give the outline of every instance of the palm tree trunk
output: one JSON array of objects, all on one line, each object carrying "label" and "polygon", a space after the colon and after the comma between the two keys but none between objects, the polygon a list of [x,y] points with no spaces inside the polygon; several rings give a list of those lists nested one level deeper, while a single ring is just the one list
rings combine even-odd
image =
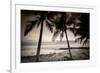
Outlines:
[{"label": "palm tree trunk", "polygon": [[68,38],[66,29],[67,29],[65,26],[65,32],[67,43],[69,50],[70,59],[72,59],[71,49],[70,46]]},{"label": "palm tree trunk", "polygon": [[43,27],[43,20],[41,20],[41,21],[40,34],[38,44],[36,56],[36,62],[39,62],[39,57],[41,45],[42,39]]}]

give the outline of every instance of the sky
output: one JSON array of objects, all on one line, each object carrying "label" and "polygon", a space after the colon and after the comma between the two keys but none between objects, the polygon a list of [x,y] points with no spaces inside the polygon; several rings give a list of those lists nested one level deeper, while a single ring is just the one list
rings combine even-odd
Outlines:
[{"label": "sky", "polygon": [[[36,27],[31,30],[32,31],[27,34],[29,35],[24,36],[24,32],[27,24],[27,21],[34,20],[35,18],[36,17],[32,14],[24,14],[22,15],[21,16],[21,40],[24,41],[29,41],[38,42],[39,37],[40,27],[36,28],[38,27]],[[51,33],[45,25],[45,23],[43,27],[45,27],[43,29],[43,33],[42,42],[52,42],[53,33]],[[76,39],[76,37],[74,37],[73,33],[71,31],[67,30],[68,35],[68,39],[71,40],[71,41]],[[56,41],[60,41],[60,37],[58,36],[56,39]],[[66,38],[64,34],[63,41],[66,41]]]}]

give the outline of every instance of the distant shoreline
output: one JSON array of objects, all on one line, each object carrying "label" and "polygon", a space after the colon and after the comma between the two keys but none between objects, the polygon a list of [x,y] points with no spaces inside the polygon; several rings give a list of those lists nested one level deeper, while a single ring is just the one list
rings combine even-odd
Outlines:
[{"label": "distant shoreline", "polygon": [[[89,49],[89,47],[72,47],[69,49]],[[59,50],[63,50],[68,49],[70,48],[59,48]]]}]

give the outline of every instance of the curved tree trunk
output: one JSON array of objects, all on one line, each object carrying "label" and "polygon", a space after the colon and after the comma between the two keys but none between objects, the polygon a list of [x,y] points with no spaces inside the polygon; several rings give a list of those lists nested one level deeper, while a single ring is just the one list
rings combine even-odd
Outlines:
[{"label": "curved tree trunk", "polygon": [[67,43],[69,52],[70,58],[71,60],[72,58],[71,50],[70,46],[67,34],[66,27],[65,28],[65,32]]},{"label": "curved tree trunk", "polygon": [[41,21],[40,34],[38,44],[36,56],[36,62],[39,62],[39,57],[41,45],[42,39],[43,27],[43,20],[41,20]]}]

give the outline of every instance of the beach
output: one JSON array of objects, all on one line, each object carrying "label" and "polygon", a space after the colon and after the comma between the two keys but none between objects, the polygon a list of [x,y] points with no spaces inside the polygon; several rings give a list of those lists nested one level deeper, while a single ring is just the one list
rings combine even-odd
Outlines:
[{"label": "beach", "polygon": [[[56,43],[42,43],[40,52],[39,61],[39,62],[43,62],[58,61],[65,61],[80,60],[89,60],[89,47],[87,46],[82,46],[81,44],[73,42],[70,42],[71,46],[71,50],[72,58],[74,59],[70,59],[69,52],[68,50],[70,49],[68,48],[66,43],[64,42],[58,42]],[[31,44],[24,44],[21,49],[21,63],[35,62],[36,57],[37,45],[38,44],[34,44],[34,46],[31,42]]]},{"label": "beach", "polygon": [[[69,61],[70,60],[71,61],[70,59],[68,50],[65,50],[55,53],[44,54],[40,54],[39,61],[42,62],[55,61]],[[72,57],[73,59],[72,60],[89,60],[89,49],[71,49]],[[35,62],[35,58],[37,57],[33,56],[24,56],[22,57],[21,58],[21,62],[24,63],[31,62]]]}]

